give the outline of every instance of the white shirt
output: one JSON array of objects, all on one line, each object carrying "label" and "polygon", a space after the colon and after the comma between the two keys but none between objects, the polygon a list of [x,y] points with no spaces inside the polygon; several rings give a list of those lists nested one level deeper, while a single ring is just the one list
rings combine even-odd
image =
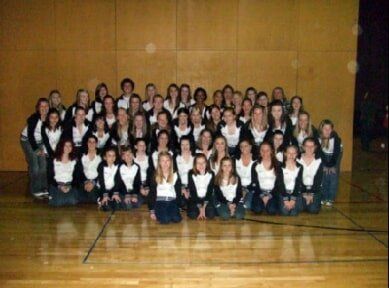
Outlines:
[{"label": "white shirt", "polygon": [[202,151],[204,150],[196,149],[195,153],[198,154],[204,154],[206,156],[207,160],[209,160],[211,155],[212,155],[212,149],[207,151],[206,154]]},{"label": "white shirt", "polygon": [[226,199],[229,202],[233,202],[233,201],[236,196],[236,192],[238,184],[238,182],[237,180],[235,184],[231,184],[225,185],[220,186],[220,189],[223,195]]},{"label": "white shirt", "polygon": [[78,128],[74,126],[72,127],[73,135],[73,141],[76,147],[78,147],[82,145],[83,138],[86,133],[87,133],[88,129],[88,128],[83,122],[81,126],[82,127],[81,132],[80,132]]},{"label": "white shirt", "polygon": [[257,171],[258,180],[261,190],[273,190],[275,185],[276,180],[276,176],[275,169],[267,170],[264,166],[262,162],[255,167],[256,173]]},{"label": "white shirt", "polygon": [[[330,137],[329,142],[328,148],[323,148],[322,146],[322,151],[326,154],[333,154],[334,152],[335,142],[335,138],[331,138]],[[319,140],[320,144],[322,143],[322,139],[320,137]]]},{"label": "white shirt", "polygon": [[240,160],[236,160],[235,163],[237,173],[240,177],[242,186],[246,187],[250,185],[252,182],[251,176],[252,166],[255,162],[252,160],[251,159],[248,166],[246,166],[244,165],[242,159],[238,159]]},{"label": "white shirt", "polygon": [[179,127],[180,126],[174,126],[174,130],[177,136],[177,137],[178,142],[180,140],[182,136],[186,136],[190,134],[191,130],[191,127],[188,126],[183,132]]},{"label": "white shirt", "polygon": [[149,156],[145,155],[145,159],[143,160],[138,159],[140,158],[134,158],[134,162],[139,165],[139,166],[141,170],[141,181],[143,182],[147,180],[147,171],[149,167],[149,162],[148,157]]},{"label": "white shirt", "polygon": [[[54,130],[49,130],[46,126],[45,131],[45,132],[48,138],[50,147],[54,152],[56,149],[56,147],[60,140],[62,133],[62,129],[61,127],[57,127],[59,128]],[[47,150],[45,146],[44,149],[44,151],[47,155]]]},{"label": "white shirt", "polygon": [[168,183],[164,178],[161,184],[157,184],[156,193],[158,198],[159,197],[169,197],[176,198],[175,184],[178,178],[177,173],[174,173],[173,175],[173,179],[172,183]]},{"label": "white shirt", "polygon": [[284,157],[284,156],[283,152],[277,152],[276,154],[276,158],[279,162],[283,163]]},{"label": "white shirt", "polygon": [[294,190],[297,177],[299,173],[300,169],[300,167],[297,167],[297,168],[293,170],[289,170],[289,169],[285,167],[286,168],[282,168],[283,172],[285,188],[287,190]]},{"label": "white shirt", "polygon": [[120,172],[121,178],[123,181],[126,187],[127,191],[132,190],[133,190],[134,182],[136,175],[139,169],[140,168],[136,165],[132,165],[129,167],[125,164],[124,164],[120,166]]},{"label": "white shirt", "polygon": [[99,149],[103,148],[106,144],[110,136],[110,134],[109,133],[105,133],[105,131],[102,137],[99,137],[98,133],[97,131],[92,134],[97,137],[98,141],[97,146]]},{"label": "white shirt", "polygon": [[223,136],[227,139],[228,146],[231,147],[235,147],[238,145],[240,138],[240,132],[242,127],[237,127],[235,128],[235,132],[231,134],[228,131],[228,127],[227,125],[220,129]]},{"label": "white shirt", "polygon": [[300,148],[304,145],[303,144],[304,141],[307,137],[308,136],[305,131],[301,130],[298,135],[297,137],[297,141]]},{"label": "white shirt", "polygon": [[142,104],[143,108],[146,112],[150,111],[153,107],[153,105],[149,103],[149,101],[145,102]]},{"label": "white shirt", "polygon": [[87,154],[84,154],[81,158],[81,162],[82,164],[85,177],[89,180],[93,180],[97,178],[98,176],[98,172],[97,170],[98,166],[102,160],[102,159],[99,155],[95,155],[95,157],[91,160]]},{"label": "white shirt", "polygon": [[258,146],[263,142],[268,131],[268,128],[262,131],[258,131],[255,127],[251,127],[250,129],[254,139],[256,145]]},{"label": "white shirt", "polygon": [[313,186],[315,176],[319,168],[322,161],[320,158],[316,159],[315,159],[308,165],[302,158],[296,160],[303,166],[303,184],[306,186]]},{"label": "white shirt", "polygon": [[123,96],[121,100],[120,98],[117,103],[117,107],[120,108],[128,109],[130,105],[130,97]]},{"label": "white shirt", "polygon": [[208,172],[203,175],[200,174],[196,175],[192,175],[192,179],[196,189],[197,195],[200,198],[204,198],[206,195],[208,187],[212,178],[212,174]]},{"label": "white shirt", "polygon": [[109,127],[113,127],[112,126],[116,121],[116,117],[114,116],[110,118],[106,117],[105,118],[106,121]]},{"label": "white shirt", "polygon": [[73,181],[73,174],[76,164],[76,160],[73,160],[66,163],[64,163],[60,161],[55,160],[53,161],[54,165],[54,178],[56,182],[61,183],[69,183]]},{"label": "white shirt", "polygon": [[94,112],[92,108],[89,108],[88,112],[86,116],[87,120],[91,122],[92,122],[94,114]]},{"label": "white shirt", "polygon": [[187,186],[188,184],[188,175],[189,171],[193,168],[193,165],[194,157],[192,156],[191,155],[188,162],[184,161],[186,160],[180,155],[179,154],[176,158],[176,162],[178,171],[181,179],[182,185]]},{"label": "white shirt", "polygon": [[291,121],[293,126],[295,126],[296,125],[298,120],[298,116],[293,115],[289,115],[289,117]]},{"label": "white shirt", "polygon": [[193,128],[193,132],[191,133],[193,133],[194,141],[197,142],[199,138],[201,132],[205,129],[205,125],[200,125],[200,126],[196,128],[196,127]]},{"label": "white shirt", "polygon": [[[110,167],[108,166],[104,166],[104,182],[106,190],[111,190],[115,185],[115,176],[118,170],[119,165],[113,165]],[[113,192],[117,192],[119,191],[115,191]]]},{"label": "white shirt", "polygon": [[[36,125],[34,132],[34,138],[37,143],[41,143],[42,141],[41,129],[42,127],[43,122],[39,119]],[[28,125],[26,125],[22,132],[22,136],[27,137],[28,137]]]},{"label": "white shirt", "polygon": [[102,109],[102,103],[95,101],[94,104],[95,110],[97,114],[101,113]]}]

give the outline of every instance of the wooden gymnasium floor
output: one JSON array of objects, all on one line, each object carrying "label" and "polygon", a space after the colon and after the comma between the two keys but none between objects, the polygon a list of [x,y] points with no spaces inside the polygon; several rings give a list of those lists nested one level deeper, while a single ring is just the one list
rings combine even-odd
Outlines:
[{"label": "wooden gymnasium floor", "polygon": [[0,287],[114,287],[118,286],[137,287],[346,287],[388,287],[388,187],[387,152],[364,153],[360,151],[356,142],[354,173],[343,173],[341,177],[339,198],[334,208],[324,208],[320,214],[315,216],[303,214],[295,218],[256,216],[249,213],[246,220],[225,222],[217,220],[204,223],[184,220],[181,224],[164,226],[150,222],[146,209],[130,213],[119,212],[111,213],[98,212],[94,206],[56,209],[50,208],[47,204],[32,200],[27,191],[27,178],[25,173],[0,173]]}]

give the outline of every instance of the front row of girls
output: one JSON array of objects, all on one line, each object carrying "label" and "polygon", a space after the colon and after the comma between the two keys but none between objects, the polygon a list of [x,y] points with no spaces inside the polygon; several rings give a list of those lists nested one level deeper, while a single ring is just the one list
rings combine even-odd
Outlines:
[{"label": "front row of girls", "polygon": [[181,153],[175,156],[165,148],[157,154],[156,160],[146,155],[146,143],[144,139],[138,139],[135,146],[135,153],[128,147],[120,148],[120,158],[116,147],[109,147],[99,157],[96,136],[92,135],[87,138],[87,152],[77,161],[74,144],[71,140],[62,140],[58,145],[54,159],[49,166],[50,195],[49,204],[55,206],[74,205],[80,202],[97,203],[102,210],[128,210],[140,207],[141,203],[147,203],[151,218],[163,224],[181,222],[181,208],[185,208],[188,218],[200,220],[211,219],[217,216],[224,220],[232,218],[243,219],[247,209],[257,213],[277,214],[294,216],[303,211],[310,213],[319,213],[321,206],[322,192],[323,175],[331,175],[324,173],[327,157],[319,155],[316,138],[306,138],[303,143],[304,152],[300,154],[297,146],[290,145],[285,148],[282,163],[277,160],[273,145],[265,141],[259,146],[258,157],[254,156],[251,141],[245,138],[239,142],[240,157],[235,159],[229,156],[225,138],[219,135],[215,140],[215,151],[212,155],[217,157],[210,159],[203,153],[191,154],[190,137],[181,138]]}]

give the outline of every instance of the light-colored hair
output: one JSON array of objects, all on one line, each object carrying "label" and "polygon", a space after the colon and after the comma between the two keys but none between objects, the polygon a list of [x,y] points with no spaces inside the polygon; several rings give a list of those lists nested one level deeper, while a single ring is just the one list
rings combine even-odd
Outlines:
[{"label": "light-colored hair", "polygon": [[330,125],[332,129],[334,129],[334,125],[332,121],[328,119],[322,120],[319,126],[319,134],[322,141],[321,142],[321,147],[323,148],[327,148],[328,150],[329,144],[329,138],[324,138],[323,135],[323,127],[327,125]]},{"label": "light-colored hair", "polygon": [[307,112],[303,111],[301,112],[300,112],[298,116],[298,120],[293,132],[293,136],[297,139],[298,136],[302,130],[302,129],[299,125],[299,119],[301,115],[306,115],[308,118],[308,127],[306,133],[307,133],[307,137],[311,137],[313,136],[313,132],[311,120],[310,114]]},{"label": "light-colored hair", "polygon": [[264,107],[257,104],[255,104],[252,108],[250,114],[250,120],[251,118],[250,124],[249,124],[251,128],[254,128],[253,121],[253,116],[254,110],[258,109],[262,111],[263,114],[262,119],[262,123],[261,123],[264,128],[268,127],[268,120],[267,109]]},{"label": "light-colored hair", "polygon": [[223,175],[222,166],[224,162],[230,162],[232,167],[232,170],[230,175],[229,176],[228,184],[230,184],[235,185],[237,181],[237,177],[236,172],[234,167],[234,163],[232,159],[228,156],[227,156],[223,158],[222,158],[220,163],[220,167],[218,172],[216,176],[215,177],[215,185],[220,186],[222,185],[223,177]]},{"label": "light-colored hair", "polygon": [[173,159],[170,153],[166,151],[163,152],[160,152],[158,155],[158,162],[157,169],[155,173],[155,179],[157,184],[161,184],[163,182],[164,178],[164,177],[160,161],[164,157],[168,157],[170,161],[169,177],[165,180],[172,185],[174,173],[173,166]]}]

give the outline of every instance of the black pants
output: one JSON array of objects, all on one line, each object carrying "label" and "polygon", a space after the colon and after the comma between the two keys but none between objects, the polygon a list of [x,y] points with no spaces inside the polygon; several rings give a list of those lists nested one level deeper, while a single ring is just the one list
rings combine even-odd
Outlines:
[{"label": "black pants", "polygon": [[[190,201],[188,204],[187,216],[191,219],[197,219],[197,218],[199,215],[200,211],[195,202]],[[205,214],[206,218],[211,219],[212,219],[215,217],[216,213],[214,206],[212,204],[208,203],[205,209]]]}]

